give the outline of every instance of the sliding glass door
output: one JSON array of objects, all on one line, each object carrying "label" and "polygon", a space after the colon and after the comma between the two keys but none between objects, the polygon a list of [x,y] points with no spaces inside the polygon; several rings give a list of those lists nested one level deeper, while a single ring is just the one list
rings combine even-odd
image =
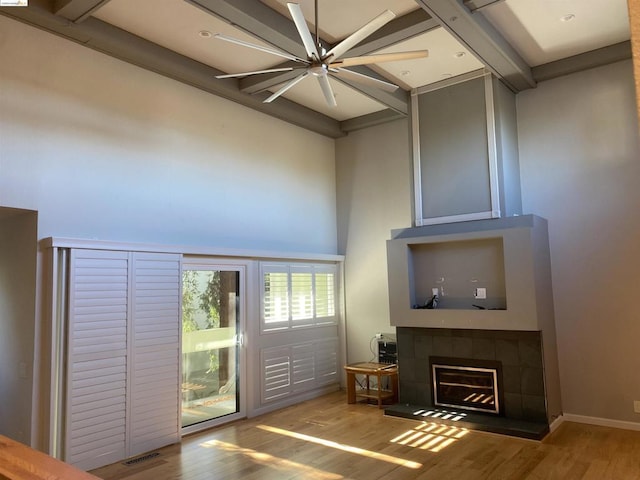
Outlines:
[{"label": "sliding glass door", "polygon": [[185,263],[183,268],[182,289],[182,418],[183,433],[187,433],[242,416],[240,383],[242,317],[244,270],[243,266],[207,265]]}]

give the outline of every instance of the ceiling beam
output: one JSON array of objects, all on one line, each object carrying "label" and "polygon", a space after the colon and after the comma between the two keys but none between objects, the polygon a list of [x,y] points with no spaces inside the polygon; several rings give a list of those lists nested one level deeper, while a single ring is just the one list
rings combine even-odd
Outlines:
[{"label": "ceiling beam", "polygon": [[[258,0],[183,0],[189,3],[278,48],[295,55],[303,58],[307,56],[294,22],[271,9]],[[342,81],[351,88],[398,112],[407,114],[409,96],[405,92],[398,94],[390,94],[379,89],[367,87],[357,83]],[[240,87],[243,92],[251,94],[261,92],[290,80],[298,74],[295,72],[286,72],[269,75],[254,75],[240,80]],[[382,78],[368,67],[362,67],[358,72],[377,78]],[[279,66],[291,66],[290,62]],[[420,20],[424,21],[424,14]]]},{"label": "ceiling beam", "polygon": [[499,3],[506,0],[464,0],[464,5],[472,12],[476,11],[494,4]]},{"label": "ceiling beam", "polygon": [[397,17],[388,23],[368,37],[349,51],[349,56],[355,56],[366,55],[402,42],[440,27],[439,22],[433,18],[423,9],[418,9],[400,17]]},{"label": "ceiling beam", "polygon": [[530,67],[498,31],[480,14],[474,14],[464,5],[462,0],[415,0],[423,8],[456,38],[509,87],[512,91],[517,92],[535,87],[536,83],[532,75]]},{"label": "ceiling beam", "polygon": [[81,22],[90,16],[93,12],[97,10],[110,0],[54,0],[53,5],[53,12],[75,23]]},{"label": "ceiling beam", "polygon": [[258,0],[183,0],[198,8],[244,31],[250,35],[300,58],[306,58],[307,55],[297,30],[293,21],[270,8]]},{"label": "ceiling beam", "polygon": [[619,43],[562,59],[545,64],[540,65],[532,68],[533,77],[538,82],[547,80],[589,69],[632,58],[632,52],[630,40]]},{"label": "ceiling beam", "polygon": [[342,130],[347,133],[358,130],[382,124],[401,119],[407,118],[406,115],[401,114],[390,109],[379,111],[342,121],[340,124]]},{"label": "ceiling beam", "polygon": [[29,7],[13,8],[0,8],[0,14],[44,30],[129,63],[216,95],[293,124],[329,137],[337,138],[345,135],[338,121],[283,98],[269,104],[262,103],[267,95],[247,95],[239,90],[237,80],[231,79],[218,80],[214,77],[222,72],[127,32],[91,16],[81,23],[74,23],[63,17],[53,14],[51,3],[45,0],[29,0]]}]

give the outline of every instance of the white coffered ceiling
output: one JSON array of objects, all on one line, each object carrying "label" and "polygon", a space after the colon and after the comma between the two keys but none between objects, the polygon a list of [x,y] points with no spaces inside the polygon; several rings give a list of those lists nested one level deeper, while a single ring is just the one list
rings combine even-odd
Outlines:
[{"label": "white coffered ceiling", "polygon": [[536,66],[628,40],[630,35],[626,0],[505,0],[483,10],[483,13],[489,20],[516,49],[530,66]]},{"label": "white coffered ceiling", "polygon": [[[251,71],[283,66],[281,57],[216,39],[214,35],[219,33],[259,45],[276,48],[307,58],[284,0],[31,0],[28,9],[0,8],[0,13],[44,28],[115,56],[308,128],[333,136],[348,130],[348,123],[364,126],[408,115],[408,90],[483,68],[497,75],[514,91],[535,87],[536,81],[563,73],[562,67],[549,71],[550,63],[605,47],[605,55],[591,56],[582,62],[583,68],[628,56],[629,29],[626,0],[318,0],[318,35],[329,46],[335,45],[386,9],[394,11],[396,18],[352,49],[345,57],[425,49],[430,52],[427,58],[376,64],[355,70],[399,85],[401,89],[391,94],[330,78],[338,107],[328,107],[316,81],[308,77],[270,104],[262,104],[264,99],[292,77],[286,73],[218,80],[215,75]],[[311,32],[315,32],[314,0],[298,0]],[[57,26],[54,21],[62,17],[72,21],[68,26]]]}]

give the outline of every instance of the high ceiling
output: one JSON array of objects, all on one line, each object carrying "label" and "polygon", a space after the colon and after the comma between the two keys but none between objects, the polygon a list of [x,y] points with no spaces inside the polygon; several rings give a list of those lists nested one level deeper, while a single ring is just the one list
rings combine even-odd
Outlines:
[{"label": "high ceiling", "polygon": [[[28,7],[1,7],[0,13],[48,30],[109,54],[323,134],[336,137],[350,130],[407,116],[410,89],[443,81],[465,73],[485,68],[497,75],[515,92],[535,87],[536,82],[573,71],[630,57],[627,0],[318,0],[318,36],[329,49],[388,8],[396,17],[350,50],[345,57],[426,49],[430,54],[425,58],[352,67],[356,71],[401,86],[393,93],[352,82],[329,78],[338,106],[329,107],[317,82],[307,77],[270,104],[262,101],[296,75],[295,71],[255,75],[239,78],[215,79],[216,75],[282,67],[292,63],[277,56],[215,38],[216,33],[308,58],[284,0],[30,0]],[[315,35],[315,0],[298,0],[310,30]]]}]

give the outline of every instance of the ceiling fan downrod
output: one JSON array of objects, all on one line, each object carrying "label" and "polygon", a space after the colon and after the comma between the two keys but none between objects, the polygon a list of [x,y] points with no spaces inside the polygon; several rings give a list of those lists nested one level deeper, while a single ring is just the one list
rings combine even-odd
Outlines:
[{"label": "ceiling fan downrod", "polygon": [[322,51],[322,45],[321,47],[318,31],[318,0],[315,0],[314,8],[315,18],[315,38],[319,51]]}]

